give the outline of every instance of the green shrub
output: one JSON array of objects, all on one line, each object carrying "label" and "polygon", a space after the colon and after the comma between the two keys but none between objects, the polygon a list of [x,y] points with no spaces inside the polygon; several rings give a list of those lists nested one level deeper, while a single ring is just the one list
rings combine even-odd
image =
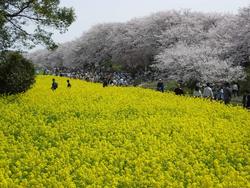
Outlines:
[{"label": "green shrub", "polygon": [[0,93],[3,94],[14,94],[27,91],[35,81],[35,73],[33,64],[28,60],[23,57],[20,53],[16,52],[9,52],[4,55],[4,56],[0,61]]}]

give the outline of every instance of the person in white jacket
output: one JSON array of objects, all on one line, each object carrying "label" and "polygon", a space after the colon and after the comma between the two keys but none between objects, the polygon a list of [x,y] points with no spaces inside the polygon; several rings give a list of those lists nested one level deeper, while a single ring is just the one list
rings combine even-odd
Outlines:
[{"label": "person in white jacket", "polygon": [[200,87],[196,86],[193,92],[193,96],[196,97],[202,97],[202,93],[201,92]]},{"label": "person in white jacket", "polygon": [[211,88],[209,83],[207,83],[205,89],[204,87],[203,96],[204,98],[208,98],[213,99],[214,98],[212,88]]}]

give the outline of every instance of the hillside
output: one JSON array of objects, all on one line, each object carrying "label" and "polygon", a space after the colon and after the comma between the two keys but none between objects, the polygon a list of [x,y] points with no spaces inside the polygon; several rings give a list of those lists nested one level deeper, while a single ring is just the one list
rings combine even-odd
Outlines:
[{"label": "hillside", "polygon": [[26,93],[14,96],[0,96],[0,187],[87,187],[145,187],[250,187],[249,181],[250,157],[249,147],[250,135],[250,116],[248,112],[239,107],[226,106],[220,103],[186,97],[178,97],[170,93],[163,94],[152,90],[130,87],[112,87],[104,88],[100,85],[71,79],[72,89],[66,89],[66,78],[55,77],[60,87],[55,91],[50,91],[52,76],[38,76],[35,86]]}]

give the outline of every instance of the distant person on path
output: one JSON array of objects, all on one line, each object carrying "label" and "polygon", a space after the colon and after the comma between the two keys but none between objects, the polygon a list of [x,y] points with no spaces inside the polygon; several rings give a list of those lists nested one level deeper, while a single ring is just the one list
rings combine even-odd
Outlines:
[{"label": "distant person on path", "polygon": [[198,80],[198,82],[196,82],[195,87],[201,89],[201,84]]},{"label": "distant person on path", "polygon": [[160,78],[159,81],[157,84],[157,91],[164,92],[164,84]]},{"label": "distant person on path", "polygon": [[236,83],[238,87],[237,96],[240,96],[240,87],[239,83]]},{"label": "distant person on path", "polygon": [[52,84],[51,88],[53,91],[57,89],[58,87],[58,85],[54,78],[52,80]]},{"label": "distant person on path", "polygon": [[103,83],[103,87],[107,87],[108,85],[108,79],[106,78],[104,78]]},{"label": "distant person on path", "polygon": [[67,80],[67,88],[71,88],[71,85],[69,80]]},{"label": "distant person on path", "polygon": [[230,88],[230,84],[229,83],[225,83],[225,85],[223,89],[224,101],[224,102],[226,105],[230,103],[232,96],[232,89]]},{"label": "distant person on path", "polygon": [[47,75],[49,71],[45,68],[43,72],[43,75]]},{"label": "distant person on path", "polygon": [[236,84],[235,82],[232,86],[232,88],[233,96],[236,97],[238,96],[238,92],[239,90],[237,82]]},{"label": "distant person on path", "polygon": [[196,97],[202,97],[202,94],[199,86],[195,86],[195,88],[193,92],[193,96]]},{"label": "distant person on path", "polygon": [[248,90],[246,90],[245,94],[243,96],[243,107],[250,110],[250,91]]},{"label": "distant person on path", "polygon": [[204,98],[208,98],[213,99],[214,97],[212,89],[210,86],[210,83],[207,83],[205,89],[204,87],[203,96]]},{"label": "distant person on path", "polygon": [[223,87],[221,87],[217,90],[215,98],[217,98],[215,99],[220,101],[223,100],[224,102],[224,96]]},{"label": "distant person on path", "polygon": [[181,84],[178,84],[174,91],[176,95],[184,95],[184,92],[180,85]]}]

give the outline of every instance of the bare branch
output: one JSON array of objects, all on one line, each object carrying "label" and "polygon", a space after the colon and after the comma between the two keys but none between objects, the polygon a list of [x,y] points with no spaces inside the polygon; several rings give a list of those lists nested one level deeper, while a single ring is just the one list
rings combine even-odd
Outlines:
[{"label": "bare branch", "polygon": [[33,1],[34,0],[30,0],[25,4],[27,5],[24,5],[21,9],[16,12],[12,14],[9,13],[5,14],[5,17],[9,17],[12,18],[17,16],[22,13],[25,9],[29,8],[31,4]]},{"label": "bare branch", "polygon": [[23,17],[31,20],[38,21],[44,21],[47,19],[37,18],[39,17],[34,17],[22,14],[20,14],[15,17]]},{"label": "bare branch", "polygon": [[13,20],[7,19],[13,26],[22,32],[26,34],[24,35],[28,35],[31,36],[31,34],[26,31],[20,26],[19,26],[12,21]]}]

